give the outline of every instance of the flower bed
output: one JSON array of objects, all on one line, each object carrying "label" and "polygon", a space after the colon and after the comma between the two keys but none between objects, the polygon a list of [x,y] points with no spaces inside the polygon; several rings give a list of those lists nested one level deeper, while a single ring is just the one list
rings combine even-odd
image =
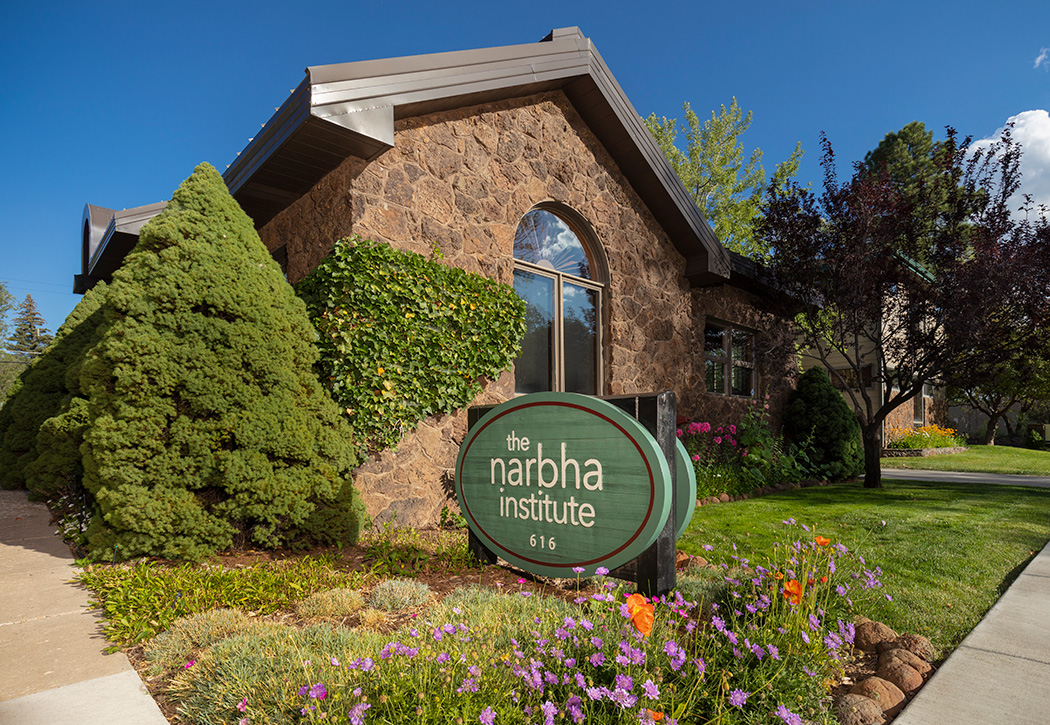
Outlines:
[{"label": "flower bed", "polygon": [[962,446],[953,446],[951,447],[927,448],[906,449],[894,448],[884,448],[881,453],[882,457],[892,458],[893,457],[923,457],[964,452],[969,448]]}]

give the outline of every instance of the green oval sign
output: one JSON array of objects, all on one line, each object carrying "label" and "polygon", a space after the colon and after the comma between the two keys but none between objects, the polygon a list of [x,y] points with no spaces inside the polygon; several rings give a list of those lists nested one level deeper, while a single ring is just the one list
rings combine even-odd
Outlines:
[{"label": "green oval sign", "polygon": [[571,393],[539,393],[516,398],[491,410],[469,432],[457,459],[455,486],[459,504],[469,526],[484,545],[509,562],[537,574],[559,577],[574,577],[573,567],[582,567],[588,576],[601,566],[612,569],[634,559],[655,541],[670,513],[672,486],[667,462],[654,439],[641,424],[611,404],[595,398]]},{"label": "green oval sign", "polygon": [[676,483],[674,490],[676,521],[675,537],[677,542],[688,526],[695,512],[697,493],[697,483],[693,463],[687,450],[681,440],[676,438]]}]

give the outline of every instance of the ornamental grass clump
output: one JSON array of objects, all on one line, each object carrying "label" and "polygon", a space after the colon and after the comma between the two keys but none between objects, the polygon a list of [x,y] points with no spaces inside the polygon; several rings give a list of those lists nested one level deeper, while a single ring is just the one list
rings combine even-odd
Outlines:
[{"label": "ornamental grass clump", "polygon": [[430,587],[424,583],[408,579],[390,579],[381,583],[373,590],[369,599],[372,605],[376,608],[394,612],[421,605],[430,598]]},{"label": "ornamental grass clump", "polygon": [[829,687],[838,680],[853,640],[851,607],[879,586],[878,574],[838,543],[787,520],[799,537],[779,544],[762,564],[731,556],[722,572],[723,596],[716,601],[689,600],[678,590],[665,597],[644,597],[599,570],[593,586],[571,602],[539,596],[527,589],[473,587],[456,591],[389,635],[343,628],[289,629],[285,636],[266,636],[253,647],[239,635],[199,653],[193,666],[177,673],[173,693],[187,722],[318,722],[355,724],[394,722],[445,723],[664,723],[772,723],[831,722]]}]

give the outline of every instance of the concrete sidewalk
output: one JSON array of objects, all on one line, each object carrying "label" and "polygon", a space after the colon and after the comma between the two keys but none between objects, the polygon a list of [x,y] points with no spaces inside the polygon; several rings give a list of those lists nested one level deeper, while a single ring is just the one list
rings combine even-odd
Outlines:
[{"label": "concrete sidewalk", "polygon": [[[1006,725],[1045,725],[1050,722],[1050,546],[1049,542],[1026,567],[1006,592],[894,721],[894,725],[986,725],[991,722]],[[1050,477],[892,469],[883,467],[883,478],[948,482],[983,483],[1050,488]]]},{"label": "concrete sidewalk", "polygon": [[893,721],[895,725],[987,725],[992,722],[1007,725],[1046,725],[1050,720],[1050,544],[1046,544],[978,625],[954,651],[901,714]]},{"label": "concrete sidewalk", "polygon": [[1050,477],[1029,475],[999,474],[963,472],[936,471],[912,469],[895,469],[882,466],[882,478],[887,479],[910,480],[921,480],[939,482],[954,482],[992,484],[1050,488]]},{"label": "concrete sidewalk", "polygon": [[43,504],[29,502],[25,491],[0,491],[0,654],[0,724],[11,725],[166,725],[166,720],[123,653],[102,654],[110,644],[103,636],[98,615],[88,608],[88,591],[70,581],[78,572],[69,549],[55,533],[48,510]]}]

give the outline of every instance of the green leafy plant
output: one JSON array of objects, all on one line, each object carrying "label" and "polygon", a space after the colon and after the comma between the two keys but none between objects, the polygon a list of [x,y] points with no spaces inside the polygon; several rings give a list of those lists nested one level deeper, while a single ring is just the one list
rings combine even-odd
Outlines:
[{"label": "green leafy plant", "polygon": [[147,561],[125,566],[90,565],[76,578],[92,592],[95,608],[101,609],[107,621],[105,629],[107,637],[115,642],[128,644],[146,640],[169,628],[176,619],[218,607],[239,608],[260,613],[271,613],[290,607],[313,592],[341,587],[356,588],[368,580],[368,575],[341,571],[330,556],[304,557],[232,570],[214,566],[189,564],[165,566]]},{"label": "green leafy plant", "polygon": [[450,413],[468,404],[481,390],[481,379],[494,378],[510,366],[518,352],[524,331],[525,305],[508,285],[378,243],[353,237],[337,241],[328,257],[297,286],[319,335],[320,375],[350,420],[360,451],[374,452],[396,445],[403,435],[428,416]]}]

